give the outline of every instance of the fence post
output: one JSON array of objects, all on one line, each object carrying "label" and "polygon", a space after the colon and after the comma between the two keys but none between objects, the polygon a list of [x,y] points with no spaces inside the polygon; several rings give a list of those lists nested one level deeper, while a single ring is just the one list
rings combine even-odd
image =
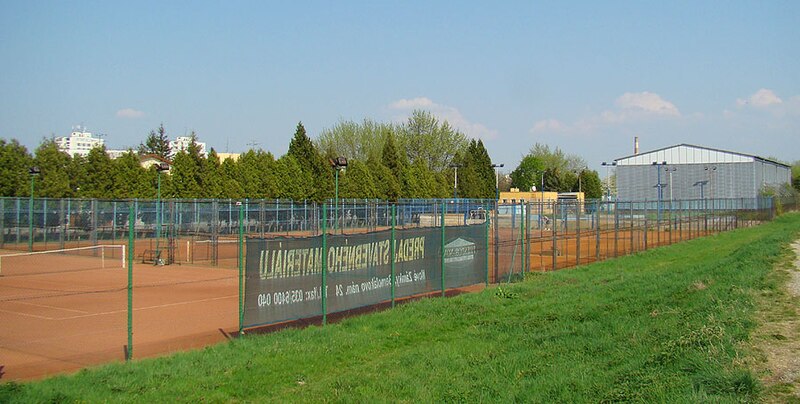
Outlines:
[{"label": "fence post", "polygon": [[485,251],[486,267],[486,271],[485,286],[488,287],[489,283],[489,242],[490,220],[490,216],[487,210],[485,218]]},{"label": "fence post", "polygon": [[444,200],[441,203],[441,265],[441,294],[443,298],[445,295],[445,246],[446,243],[445,238],[445,210],[446,206]]},{"label": "fence post", "polygon": [[495,204],[493,225],[494,229],[494,267],[493,271],[494,277],[494,282],[499,283],[498,279],[499,275],[499,223],[498,219],[499,201]]},{"label": "fence post", "polygon": [[581,254],[581,247],[580,243],[581,231],[581,212],[583,204],[582,201],[579,200],[577,204],[576,215],[576,266],[580,266]]},{"label": "fence post", "polygon": [[629,205],[629,209],[630,215],[629,214],[630,230],[630,237],[631,253],[635,252],[636,250],[636,246],[634,242],[634,234],[635,228],[634,230],[633,208],[633,203],[628,201]]},{"label": "fence post", "polygon": [[128,223],[129,228],[128,230],[127,269],[128,273],[127,296],[127,343],[126,360],[129,361],[133,358],[133,339],[132,335],[133,331],[133,299],[133,269],[134,251],[135,243],[134,239],[135,217],[135,206],[133,202],[130,202],[129,208]]},{"label": "fence post", "polygon": [[[321,280],[321,300],[322,320],[322,324],[326,326],[327,320],[327,295],[326,291],[327,281],[327,265],[328,267],[327,258],[327,205],[324,201],[322,204],[322,257]],[[394,261],[394,257],[392,257],[392,261]]]},{"label": "fence post", "polygon": [[238,287],[239,295],[239,333],[240,335],[244,334],[243,327],[244,305],[243,306],[244,293],[243,289],[244,285],[244,278],[243,280],[244,271],[244,207],[241,202],[237,202],[239,212],[238,216],[238,253],[239,289]]},{"label": "fence post", "polygon": [[5,197],[0,197],[0,248],[4,248],[5,238]]},{"label": "fence post", "polygon": [[595,218],[596,233],[596,239],[595,243],[596,251],[596,261],[600,261],[600,245],[601,231],[600,218],[599,214],[601,207],[601,201],[595,201],[595,212],[594,212],[596,219]]},{"label": "fence post", "polygon": [[391,208],[391,221],[390,244],[390,257],[391,279],[391,307],[394,308],[395,306],[396,281],[395,276],[395,245],[396,209],[396,205],[393,204]]},{"label": "fence post", "polygon": [[520,249],[521,253],[520,266],[520,274],[524,276],[526,257],[525,228],[526,218],[526,214],[525,210],[526,206],[524,201],[521,200],[520,203],[521,212],[520,223]]},{"label": "fence post", "polygon": [[525,204],[526,208],[526,229],[525,233],[526,237],[525,239],[526,245],[526,258],[525,262],[526,264],[525,269],[527,273],[531,271],[530,257],[531,247],[531,210],[533,202],[528,200]]},{"label": "fence post", "polygon": [[619,221],[618,206],[618,202],[616,199],[614,202],[614,257],[618,257],[618,248],[619,228]]},{"label": "fence post", "polygon": [[645,199],[644,208],[644,250],[646,251],[648,248],[648,234],[649,230],[648,225],[648,204],[647,199]]},{"label": "fence post", "polygon": [[558,252],[557,243],[557,239],[558,215],[556,211],[558,205],[556,201],[550,203],[552,208],[551,210],[553,214],[552,227],[552,269],[554,272],[557,268],[557,258]]}]

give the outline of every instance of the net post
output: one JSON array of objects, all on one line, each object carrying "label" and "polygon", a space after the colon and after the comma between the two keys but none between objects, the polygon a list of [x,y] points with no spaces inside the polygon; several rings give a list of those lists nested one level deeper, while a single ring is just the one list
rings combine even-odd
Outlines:
[{"label": "net post", "polygon": [[443,298],[445,295],[445,217],[446,219],[445,210],[446,206],[444,201],[442,201],[441,206],[441,269],[441,294]]},{"label": "net post", "polygon": [[391,222],[390,245],[390,257],[391,279],[391,307],[394,308],[395,306],[396,286],[395,269],[396,271],[395,262],[395,245],[396,211],[396,205],[393,204],[391,208]]},{"label": "net post", "polygon": [[239,274],[238,278],[239,312],[239,335],[244,335],[243,326],[243,318],[244,312],[243,301],[244,295],[243,290],[244,282],[243,278],[244,268],[244,258],[243,254],[244,248],[243,244],[244,224],[243,220],[244,214],[244,207],[241,202],[237,202],[239,212],[238,217],[238,268]]},{"label": "net post", "polygon": [[133,356],[133,331],[132,327],[133,321],[133,299],[133,262],[134,240],[135,212],[135,205],[130,203],[129,209],[128,226],[129,224],[128,245],[128,257],[127,264],[128,274],[127,297],[127,350],[126,361],[130,361]]}]

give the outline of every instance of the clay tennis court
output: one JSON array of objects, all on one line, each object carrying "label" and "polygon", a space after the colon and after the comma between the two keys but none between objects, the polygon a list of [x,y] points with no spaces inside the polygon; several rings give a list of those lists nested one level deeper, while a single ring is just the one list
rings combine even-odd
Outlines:
[{"label": "clay tennis court", "polygon": [[[61,271],[60,267],[91,266],[92,257],[48,257],[27,273],[24,268],[16,268],[12,274],[7,268],[0,279],[0,360],[2,379],[19,380],[38,378],[57,373],[73,371],[89,366],[125,360],[127,347],[127,270],[118,265],[99,269]],[[140,358],[205,346],[223,340],[238,329],[237,270],[184,265],[157,266],[135,263],[133,267],[133,357]]]}]

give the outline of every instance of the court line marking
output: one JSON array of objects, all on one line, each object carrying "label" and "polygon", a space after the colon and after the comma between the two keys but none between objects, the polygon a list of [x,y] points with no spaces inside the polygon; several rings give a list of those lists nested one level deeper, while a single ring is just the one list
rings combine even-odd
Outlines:
[{"label": "court line marking", "polygon": [[[49,320],[70,320],[105,315],[122,313],[126,313],[128,309],[94,313],[76,310],[70,310],[73,311],[88,313],[85,314],[67,317],[62,317],[56,318],[38,315],[15,311],[0,309],[1,312],[40,319]],[[138,311],[145,310],[163,308],[191,304],[207,302],[238,297],[238,295],[230,295],[211,298],[172,303],[135,308],[134,311]],[[66,311],[71,309],[62,309]]]},{"label": "court line marking", "polygon": [[19,300],[21,301],[15,301],[15,303],[21,304],[25,304],[37,307],[41,307],[46,308],[58,310],[67,311],[86,314],[91,313],[91,312],[83,310],[72,309],[61,307],[42,304],[31,303],[29,302],[23,301]]},{"label": "court line marking", "polygon": [[[229,295],[225,296],[180,302],[157,305],[144,307],[134,308],[134,311],[138,311],[145,310],[163,308],[191,304],[207,302],[238,297],[238,295]],[[68,320],[103,315],[122,313],[126,313],[127,309],[123,310],[119,310],[81,315],[68,317],[58,318],[58,320]]]},{"label": "court line marking", "polygon": [[12,311],[0,309],[0,312],[10,313],[9,314],[22,316],[31,317],[39,319],[50,320],[54,320],[54,318],[50,317],[43,316],[25,313],[24,312]]}]

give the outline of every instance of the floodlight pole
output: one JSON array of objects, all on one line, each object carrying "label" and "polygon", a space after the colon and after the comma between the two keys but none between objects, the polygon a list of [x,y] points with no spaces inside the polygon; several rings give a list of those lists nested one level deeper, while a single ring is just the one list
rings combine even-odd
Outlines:
[{"label": "floodlight pole", "polygon": [[339,170],[338,168],[339,167],[335,168],[335,204],[334,208],[335,212],[333,228],[335,231],[336,227],[336,221],[338,221],[338,217],[339,213],[338,208],[338,186]]},{"label": "floodlight pole", "polygon": [[657,171],[657,196],[658,200],[657,205],[657,217],[658,223],[660,223],[662,212],[662,192],[661,175],[660,166],[668,164],[664,161],[662,162],[653,162],[652,165],[656,167]]},{"label": "floodlight pole", "polygon": [[454,199],[458,199],[457,192],[457,182],[458,184],[457,178],[457,174],[458,168],[462,166],[462,164],[452,163],[448,166],[454,169]]},{"label": "floodlight pole", "polygon": [[673,201],[673,189],[672,174],[676,171],[676,167],[671,167],[671,170],[669,167],[665,169],[668,174],[668,185],[670,192],[670,207]]},{"label": "floodlight pole", "polygon": [[158,265],[158,260],[160,260],[160,239],[161,219],[160,210],[161,200],[160,202],[161,196],[160,197],[161,180],[160,178],[161,174],[161,170],[157,167],[157,193],[156,216],[156,226],[155,233],[156,243],[155,256],[155,260],[154,264]]},{"label": "floodlight pole", "polygon": [[156,165],[157,177],[157,188],[156,221],[155,237],[156,239],[155,260],[154,264],[158,266],[160,259],[160,242],[161,220],[161,172],[168,170],[168,166],[165,164],[159,163]]},{"label": "floodlight pole", "polygon": [[496,174],[496,189],[495,187],[496,193],[496,201],[499,201],[499,172],[498,168],[500,168],[504,167],[504,163],[499,163],[501,164],[492,164],[490,167],[495,168]]},{"label": "floodlight pole", "polygon": [[606,174],[607,190],[606,194],[607,198],[606,198],[609,202],[610,200],[610,176],[609,171],[610,167],[618,165],[616,161],[614,161],[610,163],[604,162],[602,162],[601,165],[606,167]]},{"label": "floodlight pole", "polygon": [[30,192],[29,209],[29,218],[28,251],[32,253],[33,243],[33,205],[34,201],[35,181],[35,177],[40,174],[41,170],[37,167],[30,167],[29,170],[29,174],[31,178]]},{"label": "floodlight pole", "polygon": [[346,168],[348,164],[346,157],[337,157],[330,161],[331,164],[335,171],[335,212],[333,228],[335,232],[336,226],[336,221],[338,221],[338,217],[339,213],[338,208],[338,183],[339,171]]}]

